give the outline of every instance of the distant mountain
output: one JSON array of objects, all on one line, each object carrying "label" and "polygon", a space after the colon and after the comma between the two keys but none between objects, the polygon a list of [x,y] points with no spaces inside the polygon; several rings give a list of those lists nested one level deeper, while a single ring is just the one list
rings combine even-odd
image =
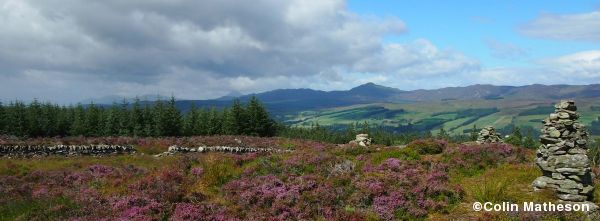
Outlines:
[{"label": "distant mountain", "polygon": [[216,99],[217,100],[228,100],[235,99],[235,98],[243,96],[245,94],[243,94],[238,91],[233,91],[229,93],[228,94]]},{"label": "distant mountain", "polygon": [[[495,102],[504,101],[524,101],[542,103],[547,103],[561,99],[600,98],[600,84],[582,85],[542,85],[538,84],[523,86],[474,85],[463,87],[451,87],[429,90],[417,90],[407,91],[371,83],[367,83],[344,91],[325,91],[302,88],[298,89],[279,89],[262,93],[243,95],[237,91],[217,99],[205,100],[179,100],[175,103],[180,110],[187,111],[193,103],[198,107],[211,107],[222,108],[230,106],[235,98],[243,102],[255,96],[261,100],[272,114],[280,118],[286,115],[294,115],[301,111],[318,110],[364,104],[385,103],[392,103],[401,104],[458,101],[491,101]],[[124,99],[120,97],[106,97],[99,99],[93,99],[94,103],[101,104],[119,103]],[[152,102],[157,95],[152,96],[143,96],[142,100],[147,99]],[[127,100],[131,102],[132,98]]]},{"label": "distant mountain", "polygon": [[[204,108],[223,108],[231,106],[234,98],[244,102],[255,96],[263,102],[273,117],[287,124],[309,126],[315,123],[332,126],[367,121],[372,125],[382,125],[391,127],[400,132],[413,130],[424,131],[429,130],[434,132],[441,127],[445,127],[447,131],[457,134],[466,133],[474,126],[494,125],[506,132],[516,125],[525,127],[534,134],[538,131],[541,120],[554,110],[552,105],[561,99],[575,99],[582,114],[581,121],[590,126],[600,114],[600,84],[582,85],[542,85],[538,84],[523,86],[474,85],[463,87],[450,87],[431,90],[417,90],[407,91],[371,83],[367,83],[348,90],[338,91],[325,91],[309,89],[280,89],[261,93],[245,95],[235,92],[217,99],[205,100],[176,100],[176,106],[185,113],[193,105]],[[110,98],[111,102],[104,103],[109,105],[114,101],[120,103],[123,98]],[[101,99],[95,99],[94,103],[101,104]],[[599,127],[594,131],[600,131]]]},{"label": "distant mountain", "polygon": [[419,90],[407,91],[379,85],[372,83],[367,83],[345,91],[325,91],[309,89],[279,89],[262,93],[239,96],[227,96],[212,100],[186,100],[178,101],[178,105],[184,109],[193,103],[199,106],[213,106],[220,107],[229,106],[234,98],[238,98],[242,101],[248,100],[251,96],[255,96],[265,103],[270,111],[277,114],[292,113],[305,110],[312,110],[360,104],[379,103],[400,103],[433,102],[457,100],[497,100],[501,99],[518,100],[532,100],[545,101],[569,98],[589,98],[600,97],[600,84],[584,85],[544,85],[510,86],[476,85],[461,87],[452,87],[430,90]]}]

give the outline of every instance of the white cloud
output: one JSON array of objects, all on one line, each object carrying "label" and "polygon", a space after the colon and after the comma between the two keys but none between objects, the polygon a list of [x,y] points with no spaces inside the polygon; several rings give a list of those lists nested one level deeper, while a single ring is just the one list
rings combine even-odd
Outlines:
[{"label": "white cloud", "polygon": [[372,55],[361,60],[354,65],[355,70],[361,72],[389,73],[397,77],[418,78],[427,78],[431,81],[431,78],[446,75],[459,74],[465,72],[477,71],[479,68],[479,62],[460,53],[452,50],[440,50],[430,42],[424,39],[419,39],[413,42],[404,44],[392,43],[384,45],[383,50],[374,55]]},{"label": "white cloud", "polygon": [[547,13],[542,14],[534,20],[523,25],[519,28],[519,32],[527,36],[559,40],[570,40],[600,42],[600,11],[593,11],[593,12],[574,14],[570,14],[562,15]]},{"label": "white cloud", "polygon": [[566,77],[582,79],[587,79],[600,78],[600,50],[592,50],[588,51],[584,51],[575,53],[553,58],[542,59],[537,63],[553,68]]}]

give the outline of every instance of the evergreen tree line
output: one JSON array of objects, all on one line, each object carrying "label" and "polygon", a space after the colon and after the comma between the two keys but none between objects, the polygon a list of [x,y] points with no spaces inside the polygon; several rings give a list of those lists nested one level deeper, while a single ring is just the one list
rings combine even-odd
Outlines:
[{"label": "evergreen tree line", "polygon": [[102,107],[94,104],[70,106],[61,106],[50,103],[41,103],[36,100],[28,104],[20,101],[15,101],[5,105],[0,102],[0,134],[12,135],[22,137],[86,136],[128,136],[151,137],[175,136],[212,135],[235,135],[272,136],[276,134],[277,125],[270,117],[267,111],[257,98],[253,97],[245,104],[241,104],[239,100],[235,100],[230,108],[219,110],[215,108],[206,109],[191,107],[190,111],[184,114],[176,106],[174,97],[167,101],[159,100],[155,102],[141,102],[138,98],[131,104],[125,101],[121,104],[114,104],[109,107]]},{"label": "evergreen tree line", "polygon": [[345,126],[343,129],[335,129],[330,127],[322,126],[318,124],[313,124],[307,127],[280,126],[278,132],[278,136],[292,138],[307,139],[339,144],[348,142],[355,139],[357,134],[362,134],[360,133],[368,134],[375,144],[389,145],[395,145],[406,144],[415,139],[424,137],[427,135],[417,132],[395,133],[391,128],[381,127],[375,127],[368,124],[368,122],[356,122]]}]

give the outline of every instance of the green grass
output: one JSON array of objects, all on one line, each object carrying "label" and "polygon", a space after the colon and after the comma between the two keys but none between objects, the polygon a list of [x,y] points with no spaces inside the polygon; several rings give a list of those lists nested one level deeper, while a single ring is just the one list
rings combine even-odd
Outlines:
[{"label": "green grass", "polygon": [[66,218],[79,212],[77,204],[68,198],[58,197],[59,198],[43,199],[10,201],[0,206],[0,221],[9,220],[58,220]]},{"label": "green grass", "polygon": [[176,158],[158,158],[147,155],[117,155],[119,156],[101,157],[84,156],[72,157],[65,157],[61,156],[40,158],[33,158],[29,159],[25,158],[7,159],[0,160],[0,175],[14,175],[27,173],[31,171],[40,170],[71,169],[79,169],[86,168],[92,165],[99,164],[110,166],[131,165],[151,169],[161,167],[165,165],[170,165],[176,162]]},{"label": "green grass", "polygon": [[389,158],[396,158],[404,160],[420,160],[420,156],[419,153],[412,149],[406,148],[399,149],[395,148],[391,149],[385,149],[381,151],[373,153],[371,158],[373,163],[375,164],[379,164],[385,160]]}]

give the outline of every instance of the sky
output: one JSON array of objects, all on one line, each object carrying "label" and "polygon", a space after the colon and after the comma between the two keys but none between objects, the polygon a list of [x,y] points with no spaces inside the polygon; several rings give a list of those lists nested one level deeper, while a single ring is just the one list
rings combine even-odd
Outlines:
[{"label": "sky", "polygon": [[100,1],[62,0],[0,0],[0,102],[36,99],[66,104],[102,97],[131,97],[145,95],[173,95],[179,99],[212,99],[232,93],[255,93],[284,88],[309,88],[321,90],[344,90],[369,82],[406,90],[464,86],[475,84],[510,85],[547,84],[600,84],[600,1],[452,1],[445,4],[430,0],[414,1],[380,0],[376,1],[340,0],[259,0],[249,1],[227,0],[104,0]]}]

